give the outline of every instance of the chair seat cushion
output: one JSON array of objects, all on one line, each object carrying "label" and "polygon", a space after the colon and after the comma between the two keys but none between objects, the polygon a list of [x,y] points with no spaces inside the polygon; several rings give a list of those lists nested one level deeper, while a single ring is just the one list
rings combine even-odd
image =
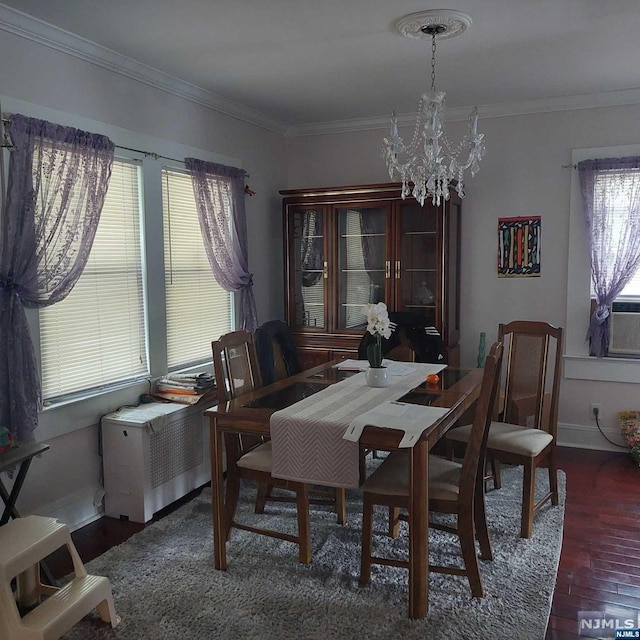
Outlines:
[{"label": "chair seat cushion", "polygon": [[[488,449],[506,452],[528,457],[535,457],[539,454],[553,441],[553,437],[548,433],[539,429],[534,429],[502,422],[491,422],[487,445]],[[448,431],[446,437],[450,440],[467,443],[472,425],[467,425]]]},{"label": "chair seat cushion", "polygon": [[[409,476],[409,459],[407,454],[403,452],[392,452],[372,474],[368,477],[363,486],[363,491],[379,495],[405,497],[409,496],[408,480]],[[460,472],[462,465],[430,454],[429,459],[429,499],[457,501],[458,497]]]},{"label": "chair seat cushion", "polygon": [[252,449],[241,457],[238,459],[237,466],[243,468],[271,473],[272,467],[272,443],[270,440]]}]

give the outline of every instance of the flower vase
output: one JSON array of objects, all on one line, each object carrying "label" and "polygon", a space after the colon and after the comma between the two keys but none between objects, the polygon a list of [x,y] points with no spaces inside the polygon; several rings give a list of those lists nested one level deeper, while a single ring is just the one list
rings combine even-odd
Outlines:
[{"label": "flower vase", "polygon": [[386,367],[369,367],[366,371],[366,382],[369,387],[380,388],[389,386],[391,381],[391,377]]}]

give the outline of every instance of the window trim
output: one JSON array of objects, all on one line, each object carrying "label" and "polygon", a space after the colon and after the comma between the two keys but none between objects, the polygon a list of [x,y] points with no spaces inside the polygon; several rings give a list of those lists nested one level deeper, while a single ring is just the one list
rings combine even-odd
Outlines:
[{"label": "window trim", "polygon": [[580,186],[578,172],[575,166],[580,161],[592,158],[617,157],[640,155],[640,144],[608,147],[577,149],[572,151],[572,166],[569,229],[567,292],[565,360],[564,375],[568,378],[612,382],[640,383],[640,359],[615,358],[610,356],[600,359],[589,355],[588,343],[585,339],[590,308],[590,298],[591,284],[589,251],[582,207]]}]

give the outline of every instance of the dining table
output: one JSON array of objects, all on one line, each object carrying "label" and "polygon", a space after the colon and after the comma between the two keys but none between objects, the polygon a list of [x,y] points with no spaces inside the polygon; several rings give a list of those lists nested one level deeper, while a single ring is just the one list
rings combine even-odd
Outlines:
[{"label": "dining table", "polygon": [[[482,379],[482,369],[437,366],[433,371],[438,371],[438,382],[427,382],[425,377],[418,381],[413,374],[410,389],[403,389],[392,404],[440,408],[435,419],[430,419],[424,429],[419,430],[410,447],[406,448],[407,435],[402,429],[383,426],[377,421],[375,426],[366,423],[366,415],[358,433],[357,446],[360,454],[369,451],[394,451],[404,446],[408,454],[410,469],[408,527],[409,564],[408,587],[409,597],[408,616],[413,619],[424,618],[428,612],[429,588],[428,539],[428,469],[429,453],[447,430],[472,408],[479,395]],[[364,379],[365,373],[341,368],[341,361],[331,361],[259,388],[204,411],[209,421],[211,466],[214,563],[216,570],[227,569],[225,515],[226,502],[224,476],[224,432],[271,437],[272,417],[310,403],[314,394],[321,394],[330,400],[344,397],[347,384],[361,384],[360,395],[365,395]],[[363,472],[364,466],[360,463],[356,476],[359,484],[364,481]],[[416,365],[415,371],[429,371]],[[274,440],[274,466],[277,451]],[[361,379],[350,379],[361,375]]]}]

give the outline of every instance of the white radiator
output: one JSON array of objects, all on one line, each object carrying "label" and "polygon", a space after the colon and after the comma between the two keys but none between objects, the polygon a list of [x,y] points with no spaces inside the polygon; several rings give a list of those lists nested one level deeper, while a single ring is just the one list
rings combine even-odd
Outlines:
[{"label": "white radiator", "polygon": [[105,515],[143,523],[150,520],[156,512],[195,489],[210,481],[208,422],[202,415],[207,406],[190,406],[173,403],[151,403],[129,408],[124,408],[101,418],[105,500]]}]

